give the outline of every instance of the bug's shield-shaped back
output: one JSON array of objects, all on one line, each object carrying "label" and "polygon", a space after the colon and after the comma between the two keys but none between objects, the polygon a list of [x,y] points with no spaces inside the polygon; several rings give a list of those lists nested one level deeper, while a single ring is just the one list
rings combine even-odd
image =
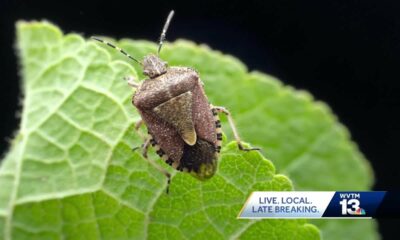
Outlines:
[{"label": "bug's shield-shaped back", "polygon": [[188,145],[192,146],[196,143],[197,137],[192,117],[192,92],[188,91],[169,100],[161,104],[152,110],[161,118],[173,126],[178,132],[182,138]]}]

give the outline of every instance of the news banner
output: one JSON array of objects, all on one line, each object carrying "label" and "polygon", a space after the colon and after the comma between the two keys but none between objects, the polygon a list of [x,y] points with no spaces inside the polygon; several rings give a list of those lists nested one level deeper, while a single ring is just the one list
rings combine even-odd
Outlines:
[{"label": "news banner", "polygon": [[373,218],[396,218],[400,217],[400,192],[382,191],[299,191],[288,192],[258,191],[252,193],[248,198],[238,216],[238,218],[247,219],[274,218],[341,218],[345,219],[352,218],[368,219]]}]

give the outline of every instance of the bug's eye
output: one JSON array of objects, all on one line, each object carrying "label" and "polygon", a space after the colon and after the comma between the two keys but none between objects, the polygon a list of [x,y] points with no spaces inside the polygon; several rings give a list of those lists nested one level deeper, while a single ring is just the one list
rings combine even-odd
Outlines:
[{"label": "bug's eye", "polygon": [[145,75],[149,75],[149,71],[148,70],[144,70],[143,73]]}]

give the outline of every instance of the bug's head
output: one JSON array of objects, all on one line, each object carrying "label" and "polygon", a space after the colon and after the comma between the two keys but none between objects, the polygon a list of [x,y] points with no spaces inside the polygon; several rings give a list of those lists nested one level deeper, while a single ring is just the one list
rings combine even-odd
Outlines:
[{"label": "bug's head", "polygon": [[167,72],[167,63],[161,60],[158,56],[161,50],[161,48],[165,39],[166,33],[172,18],[174,14],[174,10],[171,10],[164,25],[160,38],[157,52],[157,56],[153,54],[148,55],[143,59],[142,63],[143,69],[143,73],[147,76],[151,78],[154,78],[163,74]]},{"label": "bug's head", "polygon": [[143,70],[143,74],[151,78],[154,78],[163,74],[167,72],[167,63],[159,58],[159,57],[153,54],[148,54],[150,55],[145,56],[142,62]]},{"label": "bug's head", "polygon": [[165,39],[167,30],[174,14],[174,10],[171,10],[164,25],[160,38],[157,52],[157,56],[152,54],[145,56],[142,62],[140,62],[135,58],[130,55],[124,50],[116,46],[115,45],[104,40],[96,37],[91,37],[94,39],[117,50],[124,55],[142,66],[144,75],[145,75],[151,78],[154,78],[163,74],[167,72],[167,63],[161,60],[158,56],[161,50],[161,48]]}]

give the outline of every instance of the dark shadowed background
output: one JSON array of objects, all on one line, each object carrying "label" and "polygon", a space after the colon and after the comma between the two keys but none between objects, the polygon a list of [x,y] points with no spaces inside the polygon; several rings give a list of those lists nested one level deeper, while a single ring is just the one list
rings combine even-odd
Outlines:
[{"label": "dark shadowed background", "polygon": [[[127,3],[115,1],[104,2],[98,1],[81,1],[73,3],[69,1],[21,1],[0,0],[0,53],[1,85],[0,103],[1,115],[0,140],[0,152],[4,153],[8,146],[8,140],[17,128],[19,122],[15,113],[19,109],[18,100],[20,96],[18,69],[18,63],[13,46],[15,39],[15,21],[19,19],[32,20],[46,19],[56,24],[65,32],[74,32],[81,33],[88,37],[95,34],[112,36],[118,38],[125,37],[157,40],[165,18],[171,8],[177,11],[167,36],[168,41],[178,38],[187,38],[238,57],[252,70],[259,70],[274,75],[287,84],[310,91],[317,99],[327,102],[340,119],[350,130],[353,138],[358,144],[361,150],[372,163],[376,176],[375,190],[400,190],[399,150],[400,66],[400,2],[367,0],[361,1],[348,0],[334,1],[296,1],[292,0],[278,1],[219,1],[215,0],[207,1],[131,1]],[[379,219],[381,233],[385,239],[394,239],[398,235],[399,219]]]}]

